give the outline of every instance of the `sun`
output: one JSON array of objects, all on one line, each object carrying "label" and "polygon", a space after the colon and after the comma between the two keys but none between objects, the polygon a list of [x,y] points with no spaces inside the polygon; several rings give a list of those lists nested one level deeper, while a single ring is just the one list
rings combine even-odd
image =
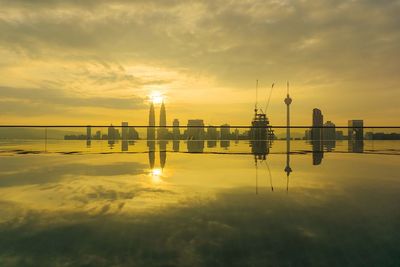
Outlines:
[{"label": "sun", "polygon": [[149,97],[151,102],[154,104],[161,104],[164,100],[164,96],[159,92],[155,91],[151,93]]}]

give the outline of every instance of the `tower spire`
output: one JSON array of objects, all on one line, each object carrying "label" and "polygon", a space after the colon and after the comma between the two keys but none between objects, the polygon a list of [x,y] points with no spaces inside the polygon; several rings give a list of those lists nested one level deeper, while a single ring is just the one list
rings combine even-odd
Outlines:
[{"label": "tower spire", "polygon": [[255,110],[255,114],[257,114],[258,108],[258,78],[256,81],[256,96],[255,107],[254,112]]},{"label": "tower spire", "polygon": [[289,96],[289,82],[287,80],[287,96]]}]

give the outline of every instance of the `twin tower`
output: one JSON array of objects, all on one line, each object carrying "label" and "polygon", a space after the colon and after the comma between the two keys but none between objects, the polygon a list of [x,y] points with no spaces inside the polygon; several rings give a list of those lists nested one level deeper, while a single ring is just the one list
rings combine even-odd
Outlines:
[{"label": "twin tower", "polygon": [[164,102],[162,102],[160,110],[160,113],[159,126],[157,130],[157,139],[156,137],[155,113],[154,105],[155,104],[151,103],[149,114],[149,122],[147,130],[147,140],[153,140],[158,139],[161,140],[167,138],[168,134],[168,131],[166,127],[166,111]]}]

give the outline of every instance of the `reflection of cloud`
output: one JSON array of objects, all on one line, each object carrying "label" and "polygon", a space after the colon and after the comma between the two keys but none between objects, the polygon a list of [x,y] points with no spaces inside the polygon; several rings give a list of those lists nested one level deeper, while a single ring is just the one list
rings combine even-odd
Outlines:
[{"label": "reflection of cloud", "polygon": [[[0,263],[12,255],[19,255],[14,260],[18,261],[28,257],[32,263],[53,266],[60,262],[66,262],[74,266],[83,264],[101,266],[123,265],[160,266],[169,265],[188,266],[296,266],[300,264],[306,266],[313,266],[327,263],[331,266],[344,266],[350,263],[356,266],[379,266],[381,262],[398,262],[399,236],[396,231],[398,222],[391,210],[399,200],[382,205],[363,192],[349,187],[350,194],[337,198],[334,193],[301,191],[293,192],[289,195],[283,194],[249,195],[247,190],[228,190],[218,195],[216,199],[208,202],[187,202],[182,206],[148,214],[108,214],[111,208],[111,203],[105,203],[96,216],[79,213],[29,213],[12,227],[8,224],[0,225],[2,236],[0,240]],[[324,194],[326,202],[315,201],[314,194]],[[393,188],[381,194],[392,194],[398,198],[397,189]]]},{"label": "reflection of cloud", "polygon": [[24,170],[9,172],[0,172],[0,187],[4,187],[39,184],[55,183],[68,177],[91,176],[106,176],[129,175],[137,175],[145,173],[146,164],[130,162],[115,162],[117,163],[99,165],[79,163],[68,163],[57,165],[57,164],[48,166],[43,164],[41,167],[22,169]]}]

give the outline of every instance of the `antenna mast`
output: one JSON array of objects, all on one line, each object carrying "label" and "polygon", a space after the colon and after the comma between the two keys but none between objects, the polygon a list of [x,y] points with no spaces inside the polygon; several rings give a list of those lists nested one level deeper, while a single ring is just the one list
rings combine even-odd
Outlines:
[{"label": "antenna mast", "polygon": [[258,108],[258,78],[256,81],[256,95],[255,110],[255,114],[257,114]]},{"label": "antenna mast", "polygon": [[287,80],[287,95],[289,95],[289,82]]}]

